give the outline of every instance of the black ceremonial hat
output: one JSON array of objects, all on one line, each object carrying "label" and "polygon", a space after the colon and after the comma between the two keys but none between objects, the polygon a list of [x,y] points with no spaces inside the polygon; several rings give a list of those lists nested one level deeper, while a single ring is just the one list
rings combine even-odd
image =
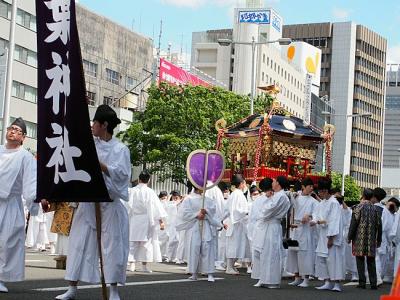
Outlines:
[{"label": "black ceremonial hat", "polygon": [[20,127],[24,135],[25,133],[26,135],[27,131],[25,121],[20,117],[17,118],[10,124],[13,125]]},{"label": "black ceremonial hat", "polygon": [[114,129],[117,125],[121,123],[121,121],[117,116],[116,112],[109,106],[105,104],[98,106],[93,121],[98,121],[102,123],[103,123],[107,121],[110,126],[110,128]]}]

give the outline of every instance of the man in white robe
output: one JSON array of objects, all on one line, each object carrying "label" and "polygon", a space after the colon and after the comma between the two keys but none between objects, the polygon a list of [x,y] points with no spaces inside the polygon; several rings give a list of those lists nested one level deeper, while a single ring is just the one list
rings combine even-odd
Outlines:
[{"label": "man in white robe", "polygon": [[31,153],[21,147],[26,135],[26,125],[22,119],[18,118],[7,128],[6,139],[6,144],[0,146],[0,293],[7,293],[8,290],[4,282],[15,282],[24,280],[25,270],[25,218],[22,197],[24,198],[26,205],[33,217],[38,214],[39,205],[32,203],[36,198],[36,161]]},{"label": "man in white robe", "polygon": [[188,273],[193,275],[189,278],[192,280],[197,280],[197,274],[200,273],[207,274],[209,283],[215,281],[213,274],[215,271],[216,247],[217,236],[216,233],[216,229],[222,227],[221,221],[219,219],[216,215],[216,205],[215,200],[205,197],[204,200],[204,208],[203,203],[202,191],[196,188],[193,193],[188,196],[182,204],[179,211],[177,226],[177,230],[185,230],[190,232],[191,239],[190,240],[188,252]]},{"label": "man in white robe", "polygon": [[[293,201],[293,209],[294,211],[293,224],[291,224],[291,238],[298,241],[299,245],[298,250],[294,250],[288,249],[287,267],[286,268],[289,273],[295,274],[295,280],[288,285],[303,287],[309,287],[309,276],[314,275],[314,267],[315,255],[313,229],[310,225],[314,211],[318,203],[311,195],[314,188],[314,182],[309,178],[305,178],[302,182],[302,192]],[[303,277],[303,281],[300,279]]]},{"label": "man in white robe", "polygon": [[130,254],[133,258],[130,269],[133,271],[135,262],[142,262],[142,272],[152,273],[151,269],[147,265],[148,263],[155,262],[161,262],[162,260],[157,231],[158,228],[164,230],[164,220],[167,216],[167,215],[161,204],[155,191],[148,187],[147,185],[150,179],[150,175],[145,169],[139,176],[139,184],[130,190],[128,206],[128,211],[130,222],[130,232],[129,236],[130,246]]},{"label": "man in white robe", "polygon": [[[158,196],[159,199],[162,207],[163,207],[167,214],[167,216],[164,221],[165,226],[165,230],[158,229],[157,232],[160,246],[160,250],[163,261],[165,260],[165,261],[169,262],[169,260],[167,256],[167,249],[169,241],[169,238],[167,232],[168,225],[169,221],[168,222],[169,217],[169,213],[167,212],[168,198],[168,193],[165,191],[161,191]],[[129,263],[129,258],[128,261]]]},{"label": "man in white robe", "polygon": [[243,260],[251,257],[247,236],[246,231],[248,213],[249,213],[248,203],[243,193],[243,189],[246,187],[246,183],[244,179],[240,174],[235,174],[232,179],[232,186],[235,186],[235,190],[229,195],[226,205],[226,214],[224,220],[224,222],[227,228],[226,235],[226,251],[227,265],[226,274],[237,275],[239,274],[238,270],[234,268],[234,264],[237,259]]},{"label": "man in white robe", "polygon": [[269,199],[266,195],[260,196],[265,199],[257,220],[256,231],[253,242],[254,257],[252,278],[258,280],[254,287],[266,286],[268,288],[279,288],[281,282],[283,266],[282,235],[282,231],[281,220],[287,213],[290,207],[290,202],[285,193],[284,188],[288,188],[289,184],[286,178],[282,176],[279,176],[271,182],[273,183],[268,183],[260,182],[260,187],[265,194],[270,190],[270,184],[275,194]]},{"label": "man in white robe", "polygon": [[[110,197],[113,201],[100,204],[102,224],[101,237],[101,246],[103,257],[104,274],[106,284],[110,284],[109,300],[120,300],[117,284],[125,285],[126,278],[126,268],[129,251],[129,224],[127,211],[120,199],[128,202],[128,190],[131,174],[130,152],[128,148],[113,136],[113,129],[121,122],[112,108],[107,105],[99,105],[93,119],[92,132],[95,139],[95,144],[104,180]],[[99,258],[96,229],[95,203],[80,203],[74,214],[69,238],[68,255],[65,279],[71,282],[67,292],[56,297],[56,299],[68,300],[76,298],[78,281],[100,283]]]},{"label": "man in white robe", "polygon": [[[218,261],[218,251],[220,248],[220,244],[219,246],[220,241],[219,237],[223,227],[221,227],[225,215],[225,201],[224,196],[221,190],[218,186],[215,186],[210,189],[206,190],[206,197],[210,198],[210,199],[214,200],[216,207],[216,218],[220,221],[221,225],[221,226],[219,226],[221,229],[215,233],[217,237],[215,245],[216,249],[216,268],[220,270],[226,270],[223,266],[224,260],[220,261]],[[212,182],[207,183],[210,185],[211,183]],[[221,242],[224,243],[223,239]],[[213,229],[217,230],[216,228]],[[222,247],[225,248],[225,246]]]},{"label": "man in white robe", "polygon": [[322,279],[326,282],[316,289],[323,290],[330,290],[340,292],[342,291],[340,281],[344,279],[345,272],[344,247],[343,229],[342,208],[336,198],[330,194],[331,186],[331,181],[327,179],[321,179],[318,183],[318,191],[321,201],[318,205],[313,216],[312,225],[318,224],[318,242],[316,250],[316,258],[315,273],[316,277]]},{"label": "man in white robe", "polygon": [[181,201],[182,201],[182,197],[180,193],[174,190],[171,194],[170,202],[169,200],[165,207],[168,216],[167,219],[166,231],[168,238],[168,242],[166,252],[167,257],[167,261],[177,262],[177,253],[179,242],[179,234],[176,229],[176,225],[178,212],[178,207]]}]

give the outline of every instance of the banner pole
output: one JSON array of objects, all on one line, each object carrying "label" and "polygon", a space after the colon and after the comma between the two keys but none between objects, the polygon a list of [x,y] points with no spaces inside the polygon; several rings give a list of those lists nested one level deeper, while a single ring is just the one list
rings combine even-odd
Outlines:
[{"label": "banner pole", "polygon": [[97,239],[98,247],[100,262],[101,279],[102,291],[103,300],[107,300],[108,299],[106,283],[105,282],[104,272],[103,263],[103,259],[101,243],[101,231],[102,225],[101,212],[100,203],[96,202],[95,204],[96,218],[96,225]]}]

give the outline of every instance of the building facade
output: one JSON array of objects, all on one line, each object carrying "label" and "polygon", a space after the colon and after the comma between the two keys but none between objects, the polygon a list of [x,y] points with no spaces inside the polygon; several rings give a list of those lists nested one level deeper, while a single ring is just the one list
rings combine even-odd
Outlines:
[{"label": "building facade", "polygon": [[[210,30],[203,32],[193,32],[192,40],[191,66],[213,77],[227,89],[242,95],[251,95],[253,65],[255,70],[255,95],[263,92],[257,88],[272,85],[278,85],[281,92],[276,96],[282,106],[295,116],[302,118],[306,117],[306,73],[301,53],[311,53],[315,62],[314,77],[319,87],[320,55],[315,56],[314,53],[320,50],[303,42],[293,43],[290,47],[295,49],[293,56],[288,57],[289,47],[280,46],[277,41],[282,37],[282,28],[283,20],[274,9],[263,8],[262,1],[247,1],[247,8],[235,8],[233,29]],[[254,65],[252,44],[253,39],[256,44],[254,52]],[[255,14],[265,19],[252,19]],[[221,40],[231,41],[231,43],[222,43]],[[309,99],[308,106],[312,105]]]},{"label": "building facade", "polygon": [[[153,61],[153,48],[151,39],[140,35],[88,10],[80,5],[76,5],[77,21],[80,38],[87,92],[89,100],[89,110],[92,116],[96,106],[104,103],[114,105],[123,123],[120,127],[121,130],[125,129],[132,120],[132,110],[143,110],[146,99],[142,91],[150,84]],[[37,58],[35,0],[26,0],[17,2],[18,7],[16,20],[15,47],[13,70],[12,96],[10,106],[10,118],[23,117],[27,124],[28,131],[25,146],[35,151],[37,134],[36,128],[37,120]],[[8,46],[11,12],[11,0],[0,0],[0,56]]]},{"label": "building facade", "polygon": [[[387,42],[385,38],[363,26],[348,22],[339,23],[323,23],[287,25],[283,26],[283,36],[290,38],[307,42],[322,50],[320,87],[319,96],[328,96],[335,113],[335,120],[336,130],[332,161],[333,169],[351,175],[361,187],[374,187],[381,184],[383,130],[385,99],[385,75]],[[364,114],[371,113],[373,117],[349,117],[354,114]]]},{"label": "building facade", "polygon": [[400,113],[400,76],[399,65],[388,65],[386,92],[385,119],[384,138],[383,161],[382,182],[382,186],[384,187],[388,194],[393,195],[400,196],[400,183],[398,179],[400,172],[400,118],[399,120]]}]

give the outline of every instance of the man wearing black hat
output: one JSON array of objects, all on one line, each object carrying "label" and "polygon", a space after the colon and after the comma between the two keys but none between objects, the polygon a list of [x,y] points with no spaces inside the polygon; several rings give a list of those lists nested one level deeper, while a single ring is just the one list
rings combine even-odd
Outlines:
[{"label": "man wearing black hat", "polygon": [[26,125],[22,118],[17,118],[10,126],[6,128],[6,144],[0,146],[0,244],[0,292],[7,293],[8,290],[3,282],[14,282],[24,280],[25,256],[25,250],[24,246],[25,238],[25,221],[22,198],[26,201],[26,205],[31,211],[31,215],[36,215],[39,207],[32,202],[36,197],[36,161],[32,155],[21,146],[26,136]]},{"label": "man wearing black hat", "polygon": [[[253,242],[254,255],[256,260],[259,260],[260,268],[259,274],[254,274],[252,278],[260,279],[254,287],[257,287],[265,286],[272,289],[280,288],[283,262],[282,241],[282,231],[281,220],[287,213],[290,207],[290,202],[284,191],[288,186],[287,178],[279,175],[276,179],[274,178],[271,185],[274,192],[274,194],[271,198],[264,202],[258,216],[259,221],[256,228],[260,228],[264,227],[263,234],[258,234],[259,239],[256,237]],[[261,184],[261,188],[266,192],[264,184]],[[256,256],[260,257],[257,259]]]},{"label": "man wearing black hat", "polygon": [[291,250],[289,247],[287,262],[287,272],[295,274],[295,280],[288,285],[304,287],[309,287],[309,276],[314,274],[315,253],[314,232],[310,224],[312,220],[312,216],[318,203],[311,195],[314,188],[314,182],[308,177],[301,182],[302,190],[301,195],[297,196],[293,201],[293,219],[291,223],[292,233],[292,238],[298,241],[299,245],[298,250]]},{"label": "man wearing black hat", "polygon": [[[107,105],[100,105],[97,109],[93,121],[92,132],[102,172],[109,195],[113,202],[101,203],[102,235],[102,247],[105,282],[110,285],[110,300],[120,300],[117,288],[117,283],[124,284],[126,280],[126,268],[129,250],[129,223],[126,209],[120,200],[128,201],[128,190],[131,174],[130,154],[128,148],[113,136],[113,131],[117,125],[121,123],[114,110]],[[78,281],[93,283],[98,283],[100,279],[99,268],[99,258],[96,234],[95,211],[94,203],[80,203],[74,215],[70,235],[66,274],[65,279],[70,281],[69,291],[55,298],[64,300],[76,298]]]},{"label": "man wearing black hat", "polygon": [[226,205],[227,215],[224,221],[227,225],[226,238],[226,253],[227,263],[226,274],[237,275],[240,273],[234,268],[234,264],[237,259],[243,260],[251,258],[250,247],[246,233],[247,221],[249,210],[248,203],[244,195],[243,190],[247,188],[245,179],[239,173],[233,176],[231,183],[235,188],[228,198]]},{"label": "man wearing black hat", "polygon": [[344,254],[344,248],[343,227],[342,208],[337,200],[331,193],[331,183],[330,179],[320,179],[318,182],[318,193],[321,200],[318,204],[314,214],[312,224],[316,224],[318,229],[318,239],[316,251],[316,256],[315,275],[325,281],[322,286],[316,288],[320,290],[330,290],[338,292],[342,291],[340,281],[344,279],[344,262],[343,258]]}]

